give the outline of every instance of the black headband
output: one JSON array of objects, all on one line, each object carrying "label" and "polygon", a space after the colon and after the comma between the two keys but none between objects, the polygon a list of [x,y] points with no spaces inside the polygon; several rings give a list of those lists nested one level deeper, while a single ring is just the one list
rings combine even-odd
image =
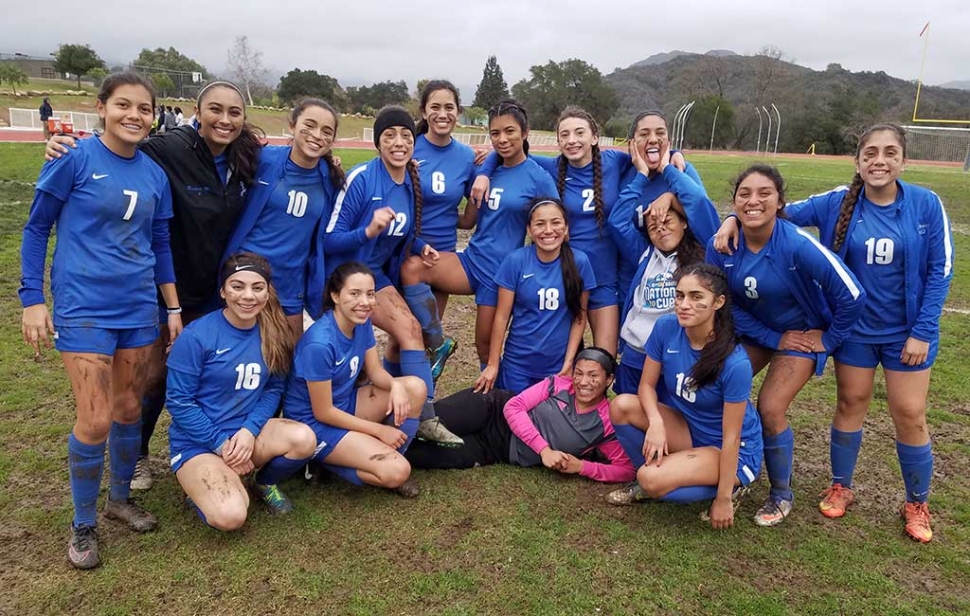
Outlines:
[{"label": "black headband", "polygon": [[380,135],[388,128],[399,126],[410,130],[412,136],[416,135],[416,128],[413,119],[406,110],[399,108],[391,108],[380,112],[376,119],[374,125],[374,143],[375,147],[379,148]]},{"label": "black headband", "polygon": [[228,265],[223,268],[223,277],[222,284],[236,273],[243,271],[247,271],[255,273],[264,278],[268,285],[271,281],[271,275],[270,271],[254,263],[250,263],[238,264],[232,266]]},{"label": "black headband", "polygon": [[615,372],[616,368],[616,361],[614,357],[608,353],[598,348],[593,347],[584,349],[578,353],[574,361],[574,365],[581,360],[588,360],[596,362],[604,368],[608,376],[612,376]]}]

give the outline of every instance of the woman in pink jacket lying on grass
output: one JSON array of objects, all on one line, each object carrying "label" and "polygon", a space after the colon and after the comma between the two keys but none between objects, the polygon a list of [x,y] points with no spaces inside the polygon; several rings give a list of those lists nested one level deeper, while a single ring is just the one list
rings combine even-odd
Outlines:
[{"label": "woman in pink jacket lying on grass", "polygon": [[616,365],[614,357],[603,349],[592,347],[577,353],[571,377],[551,376],[515,395],[507,390],[495,389],[486,394],[475,393],[471,387],[436,402],[438,417],[446,427],[464,440],[464,446],[453,448],[418,440],[412,444],[406,455],[413,468],[454,469],[502,463],[523,466],[543,466],[568,474],[579,474],[597,481],[616,483],[631,481],[635,475],[635,469],[617,441],[609,416],[609,402],[604,393],[613,381]]}]

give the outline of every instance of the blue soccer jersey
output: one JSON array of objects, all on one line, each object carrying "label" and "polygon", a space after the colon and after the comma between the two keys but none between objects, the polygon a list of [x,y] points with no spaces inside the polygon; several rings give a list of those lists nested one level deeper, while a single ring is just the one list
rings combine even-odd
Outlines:
[{"label": "blue soccer jersey", "polygon": [[867,291],[867,300],[861,316],[849,338],[853,342],[876,343],[893,342],[906,339],[909,334],[905,302],[900,301],[900,290],[905,288],[905,274],[906,244],[903,240],[898,215],[899,202],[883,207],[874,204],[864,197],[860,197],[856,207],[857,224],[852,225],[846,239],[846,263]]},{"label": "blue soccer jersey", "polygon": [[225,318],[223,309],[208,314],[192,322],[175,341],[167,361],[168,373],[166,405],[172,417],[169,435],[173,455],[189,446],[201,447],[215,451],[243,426],[256,436],[275,413],[283,390],[283,378],[270,374],[262,354],[259,324],[249,329],[238,329]]},{"label": "blue soccer jersey", "polygon": [[328,207],[328,192],[322,184],[319,169],[303,169],[287,159],[283,179],[279,182],[242,245],[242,249],[261,255],[269,261],[273,271],[273,283],[283,306],[302,308],[304,290],[306,262],[318,223]]},{"label": "blue soccer jersey", "polygon": [[474,153],[469,147],[453,139],[447,146],[442,147],[431,143],[425,135],[419,135],[415,141],[413,157],[419,164],[423,202],[421,229],[421,238],[437,250],[454,252],[457,243],[458,207],[462,200],[470,191],[475,176]]},{"label": "blue soccer jersey", "polygon": [[[151,327],[158,323],[155,272],[155,255],[152,249],[154,221],[173,218],[172,199],[168,180],[160,167],[139,150],[131,159],[113,153],[96,137],[80,141],[70,155],[45,163],[38,180],[37,191],[51,195],[64,204],[56,215],[57,239],[51,272],[51,285],[54,301],[54,326],[83,326],[116,329]],[[51,214],[35,207],[24,231],[35,230],[46,246],[51,221],[38,220]],[[43,280],[43,272],[26,271],[32,266],[25,262],[25,286],[33,286],[32,279]]]},{"label": "blue soccer jersey", "polygon": [[[495,278],[497,286],[515,292],[510,326],[502,360],[503,365],[521,373],[542,377],[558,373],[562,366],[574,317],[567,308],[560,257],[548,263],[542,262],[538,257],[535,246],[531,245],[516,250],[504,259]],[[576,265],[583,282],[583,290],[588,291],[595,287],[597,282],[589,259],[583,251],[573,250]]]},{"label": "blue soccer jersey", "polygon": [[725,403],[738,402],[748,402],[741,432],[741,440],[749,446],[761,442],[761,425],[757,412],[749,400],[752,383],[752,367],[745,351],[739,344],[726,359],[722,370],[716,381],[698,390],[693,387],[690,375],[694,366],[700,357],[702,351],[693,349],[684,329],[680,326],[675,315],[663,315],[657,322],[647,342],[647,355],[662,365],[661,377],[674,405],[688,423],[694,446],[710,446],[721,447],[723,440],[723,412]]},{"label": "blue soccer jersey", "polygon": [[528,204],[535,196],[556,197],[558,193],[555,184],[549,176],[538,164],[528,159],[513,167],[500,166],[492,173],[488,198],[478,211],[477,226],[465,253],[479,271],[491,278],[498,269],[503,259],[513,251],[523,246],[528,220]]},{"label": "blue soccer jersey", "polygon": [[313,414],[307,382],[331,381],[333,406],[344,411],[353,408],[353,398],[356,394],[355,381],[363,367],[367,350],[377,346],[370,321],[355,326],[352,339],[347,337],[339,329],[332,310],[327,312],[304,333],[296,347],[292,372],[287,386],[283,412],[285,417],[308,424],[317,421]]},{"label": "blue soccer jersey", "polygon": [[747,312],[767,327],[778,332],[811,330],[808,317],[786,283],[778,277],[775,266],[768,260],[766,247],[757,253],[750,251],[746,246],[739,249],[733,265],[734,270],[729,278],[729,288],[731,299],[735,306]]},{"label": "blue soccer jersey", "polygon": [[[602,217],[598,220],[595,203],[594,163],[590,163],[583,167],[573,167],[567,163],[561,199],[568,213],[570,245],[593,256],[592,265],[599,286],[609,286],[617,283],[618,261],[618,252],[607,224],[610,211],[619,194],[621,176],[630,166],[630,155],[614,150],[602,150],[601,154],[601,194],[603,202]],[[550,174],[554,181],[558,183],[560,156],[552,157],[536,156],[532,158]]]},{"label": "blue soccer jersey", "polygon": [[[406,174],[403,182],[399,185],[391,178],[381,160],[377,158],[354,168],[347,177],[345,188],[337,196],[327,229],[325,245],[328,254],[335,254],[336,258],[328,259],[326,266],[329,274],[342,263],[351,260],[359,260],[375,271],[382,271],[395,252],[400,250],[403,244],[410,240],[414,227],[414,205],[410,177]],[[366,237],[365,230],[371,221],[375,210],[390,206],[395,211],[395,218],[381,234],[371,239]],[[416,243],[411,249],[421,246]]]}]

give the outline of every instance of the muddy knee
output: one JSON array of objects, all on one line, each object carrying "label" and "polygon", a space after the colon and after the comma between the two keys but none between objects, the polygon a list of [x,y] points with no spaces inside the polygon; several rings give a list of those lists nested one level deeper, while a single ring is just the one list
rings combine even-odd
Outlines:
[{"label": "muddy knee", "polygon": [[640,487],[649,498],[658,499],[666,494],[669,490],[663,485],[658,468],[644,465],[637,471],[637,480]]}]

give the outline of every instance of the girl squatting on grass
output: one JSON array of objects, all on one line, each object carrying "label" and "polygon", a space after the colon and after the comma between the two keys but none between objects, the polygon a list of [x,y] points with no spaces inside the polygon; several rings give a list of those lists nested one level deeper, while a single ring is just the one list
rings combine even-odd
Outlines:
[{"label": "girl squatting on grass", "polygon": [[[283,415],[309,426],[316,437],[317,446],[312,459],[348,482],[358,485],[368,484],[395,490],[400,495],[410,498],[419,495],[419,488],[410,478],[410,466],[403,456],[418,429],[418,418],[427,395],[425,381],[413,376],[394,378],[383,368],[379,358],[370,318],[380,300],[375,288],[375,276],[367,266],[358,262],[346,262],[337,267],[328,281],[324,315],[306,331],[296,347],[293,372],[288,384]],[[357,381],[365,378],[368,384],[358,386]]]},{"label": "girl squatting on grass", "polygon": [[[715,529],[731,527],[737,502],[731,496],[758,477],[762,458],[761,425],[757,413],[749,400],[753,373],[747,355],[736,343],[726,277],[719,269],[703,263],[682,267],[676,277],[676,315],[660,316],[647,342],[647,357],[638,395],[622,394],[611,403],[611,419],[621,444],[637,468],[638,489],[621,488],[606,497],[611,504],[627,504],[646,498],[685,503],[713,499],[706,516]],[[670,396],[670,405],[658,401],[657,388],[661,378]]]},{"label": "girl squatting on grass", "polygon": [[417,165],[412,161],[416,129],[413,120],[402,107],[389,106],[379,111],[374,123],[374,142],[380,154],[377,158],[357,166],[348,174],[346,187],[338,194],[327,229],[325,244],[328,273],[347,261],[360,261],[369,267],[376,280],[377,302],[373,309],[374,324],[390,334],[396,342],[385,350],[389,366],[400,367],[400,373],[417,377],[424,382],[428,393],[420,434],[423,438],[452,444],[461,443],[459,439],[449,432],[434,418],[434,384],[421,328],[396,287],[402,263],[411,254],[419,256],[429,268],[439,261],[439,253],[421,238],[423,197]]},{"label": "girl squatting on grass", "polygon": [[907,535],[925,544],[933,537],[928,499],[934,464],[926,420],[926,402],[931,370],[939,347],[939,320],[952,278],[954,253],[949,220],[939,197],[931,191],[899,180],[906,163],[906,133],[895,124],[874,125],[861,136],[855,155],[856,173],[850,185],[790,205],[786,211],[793,224],[818,227],[821,241],[839,255],[860,281],[867,294],[866,306],[847,339],[834,353],[838,403],[831,430],[832,486],[823,493],[819,508],[825,517],[840,518],[854,499],[853,475],[862,440],[864,420],[872,397],[875,369],[881,363],[885,374],[888,407],[896,430],[896,448],[905,487],[905,503],[901,511]]},{"label": "girl squatting on grass", "polygon": [[765,463],[771,487],[768,498],[753,519],[759,526],[771,526],[781,523],[791,510],[793,503],[791,481],[795,438],[785,416],[795,397],[811,376],[822,374],[828,354],[839,347],[848,336],[862,311],[867,297],[858,281],[841,260],[822,245],[810,234],[782,218],[785,208],[785,190],[783,178],[775,167],[756,163],[741,173],[734,184],[734,213],[742,225],[736,253],[727,257],[716,251],[712,241],[707,250],[707,261],[726,272],[736,328],[756,374],[767,366],[768,370],[758,395],[757,406],[764,429]]},{"label": "girl squatting on grass", "polygon": [[317,442],[311,430],[298,422],[274,417],[280,403],[293,352],[292,335],[273,286],[270,266],[265,258],[246,252],[231,256],[222,268],[220,294],[227,307],[203,316],[189,325],[173,346],[168,359],[167,407],[173,419],[169,431],[171,469],[199,516],[208,526],[229,532],[242,526],[248,515],[249,496],[241,478],[255,471],[252,487],[273,513],[288,513],[293,507],[276,485],[302,467],[313,453]]},{"label": "girl squatting on grass", "polygon": [[[22,242],[22,285],[19,292],[23,307],[23,339],[39,353],[41,344],[49,346],[51,333],[70,379],[77,406],[77,418],[67,443],[74,514],[67,558],[75,568],[88,569],[100,565],[96,508],[107,446],[110,456],[110,488],[103,512],[106,518],[122,521],[138,533],[155,529],[155,517],[128,499],[141,441],[141,398],[153,343],[158,335],[157,285],[167,308],[165,344],[171,344],[183,329],[169,243],[169,220],[172,216],[172,196],[168,180],[160,167],[138,150],[137,144],[147,136],[153,121],[154,93],[146,79],[131,73],[112,74],[101,85],[96,107],[104,127],[103,135],[80,142],[72,155],[48,162],[41,171]],[[44,266],[50,232],[56,222],[57,236],[52,269],[53,321],[48,313],[43,292]]]},{"label": "girl squatting on grass", "polygon": [[[246,191],[254,184],[260,147],[260,131],[247,123],[245,105],[239,89],[228,81],[209,82],[198,94],[195,111],[195,124],[179,127],[141,142],[138,147],[163,169],[171,185],[174,217],[170,221],[172,257],[182,312],[182,322],[187,324],[217,307],[218,276],[228,240],[244,208]],[[148,458],[150,440],[165,402],[166,352],[170,344],[163,303],[159,300],[161,332],[152,349],[142,403],[142,437],[141,448],[132,485],[133,489],[150,489],[152,481]],[[69,152],[67,146],[77,146],[72,137],[55,136],[48,143],[46,154],[48,158],[57,158]]]},{"label": "girl squatting on grass", "polygon": [[486,394],[493,386],[518,393],[552,374],[566,376],[572,373],[575,356],[579,349],[586,326],[586,313],[590,290],[596,286],[594,273],[586,254],[572,249],[568,240],[569,230],[565,206],[554,198],[537,198],[529,209],[528,234],[533,244],[515,250],[504,259],[495,276],[498,293],[488,364],[475,383],[475,390]]}]

